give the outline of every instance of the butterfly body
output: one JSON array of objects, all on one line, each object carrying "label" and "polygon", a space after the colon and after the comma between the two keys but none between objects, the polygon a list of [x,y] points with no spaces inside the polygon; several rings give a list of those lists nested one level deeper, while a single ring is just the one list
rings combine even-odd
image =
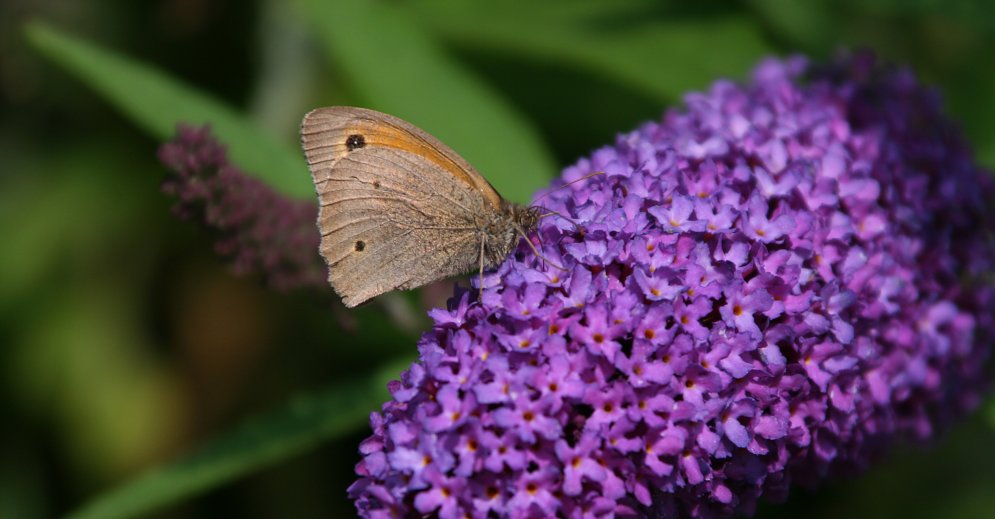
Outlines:
[{"label": "butterfly body", "polygon": [[329,281],[348,307],[355,306],[375,296],[396,289],[408,289],[475,269],[481,270],[499,265],[516,247],[519,239],[535,230],[539,217],[537,208],[526,207],[504,200],[494,188],[461,157],[429,134],[400,119],[370,110],[347,107],[320,108],[307,114],[302,122],[301,140],[320,202],[318,226],[322,236],[320,251],[329,267]]},{"label": "butterfly body", "polygon": [[539,217],[539,208],[523,206],[506,201],[501,212],[484,220],[478,231],[478,235],[484,242],[484,268],[494,268],[498,266],[515,250],[522,235],[528,235],[535,231]]}]

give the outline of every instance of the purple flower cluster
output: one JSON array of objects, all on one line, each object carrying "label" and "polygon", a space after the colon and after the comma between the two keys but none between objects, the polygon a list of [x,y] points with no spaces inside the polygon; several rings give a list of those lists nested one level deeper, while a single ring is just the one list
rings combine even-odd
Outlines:
[{"label": "purple flower cluster", "polygon": [[312,201],[297,201],[281,196],[261,181],[246,175],[228,162],[225,148],[211,136],[209,128],[197,128],[181,125],[175,138],[159,147],[159,159],[170,171],[162,186],[164,192],[177,198],[173,211],[181,218],[197,221],[212,231],[216,238],[215,249],[221,255],[231,260],[235,272],[241,274],[257,273],[263,275],[270,286],[282,290],[304,287],[326,289],[324,266],[318,255],[319,234],[314,225],[318,209]]},{"label": "purple flower cluster", "polygon": [[349,490],[361,516],[520,517],[720,517],[752,513],[759,497],[783,498],[791,484],[815,483],[836,470],[859,468],[897,439],[926,439],[941,425],[977,404],[993,331],[993,308],[992,181],[973,162],[956,129],[943,117],[936,94],[919,86],[909,72],[879,67],[868,56],[854,56],[820,69],[799,58],[763,61],[747,86],[725,81],[686,97],[686,107],[625,135],[564,171],[561,183],[598,171],[607,173],[548,193],[542,204],[579,222],[583,230],[558,217],[545,218],[538,233],[545,256],[567,268],[562,272],[535,258],[524,246],[484,281],[480,304],[475,293],[458,292],[449,309],[432,311],[435,326],[419,343],[420,359],[389,388],[394,398],[371,416],[373,435],[362,443],[357,482]]}]

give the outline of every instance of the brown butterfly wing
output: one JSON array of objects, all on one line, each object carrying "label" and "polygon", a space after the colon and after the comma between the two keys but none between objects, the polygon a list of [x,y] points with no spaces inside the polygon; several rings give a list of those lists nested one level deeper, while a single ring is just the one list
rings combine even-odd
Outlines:
[{"label": "brown butterfly wing", "polygon": [[315,109],[304,116],[301,128],[301,142],[313,174],[316,166],[322,167],[333,164],[349,153],[350,146],[348,142],[350,136],[362,136],[364,146],[379,148],[383,147],[402,150],[422,156],[447,172],[454,178],[476,189],[494,210],[500,210],[502,198],[493,187],[465,160],[450,148],[423,130],[399,118],[380,112],[363,108],[336,106]]},{"label": "brown butterfly wing", "polygon": [[[412,288],[469,270],[479,254],[479,238],[474,216],[487,213],[489,203],[478,188],[442,166],[439,157],[426,156],[425,149],[414,147],[430,145],[414,134],[399,133],[394,141],[386,139],[395,129],[381,130],[382,126],[367,125],[350,117],[313,120],[310,113],[302,126],[302,139],[320,202],[318,226],[321,233],[321,252],[329,266],[329,281],[348,307],[355,306],[377,295],[396,289]],[[353,135],[363,135],[365,143],[361,147],[344,144]]]}]

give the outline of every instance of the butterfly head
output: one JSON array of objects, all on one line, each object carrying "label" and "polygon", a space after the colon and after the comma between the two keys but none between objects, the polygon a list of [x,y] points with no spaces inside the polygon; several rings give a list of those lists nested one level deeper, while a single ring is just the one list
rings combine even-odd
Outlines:
[{"label": "butterfly head", "polygon": [[542,208],[537,206],[531,206],[527,207],[518,205],[514,205],[512,209],[512,214],[514,220],[525,234],[530,234],[536,230],[541,216]]}]

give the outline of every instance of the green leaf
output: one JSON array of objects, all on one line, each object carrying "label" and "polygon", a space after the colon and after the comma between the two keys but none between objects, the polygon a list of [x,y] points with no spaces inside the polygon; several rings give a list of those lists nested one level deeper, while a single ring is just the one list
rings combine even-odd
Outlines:
[{"label": "green leaf", "polygon": [[129,517],[148,512],[192,496],[305,451],[322,442],[354,432],[364,423],[371,411],[377,409],[387,397],[386,382],[395,378],[411,363],[403,362],[387,366],[366,379],[343,383],[321,394],[295,400],[283,409],[250,422],[216,439],[194,454],[155,470],[121,487],[104,494],[69,516],[75,519],[101,519]]},{"label": "green leaf", "polygon": [[761,57],[771,52],[758,27],[745,17],[734,13],[688,12],[643,0],[611,2],[580,0],[569,2],[461,2],[450,0],[424,0],[415,4],[420,13],[442,33],[460,43],[502,53],[513,53],[588,70],[642,91],[665,103],[678,99],[688,90],[703,87],[718,77],[735,77],[744,73]]},{"label": "green leaf", "polygon": [[521,202],[529,200],[533,192],[546,184],[556,168],[536,129],[491,87],[464,68],[450,56],[400,8],[376,1],[316,0],[301,0],[300,4],[336,67],[341,70],[358,99],[365,105],[403,118],[426,130],[448,144],[481,171],[505,197]]},{"label": "green leaf", "polygon": [[276,141],[257,127],[249,119],[218,100],[147,65],[70,36],[43,23],[36,22],[26,25],[27,39],[37,50],[93,88],[135,123],[157,139],[165,140],[173,136],[179,122],[197,125],[210,124],[213,132],[228,148],[230,159],[246,172],[263,180],[284,194],[301,197],[314,197],[314,191],[302,154]]},{"label": "green leaf", "polygon": [[816,1],[802,3],[790,0],[751,0],[746,4],[752,8],[759,23],[766,25],[771,32],[790,42],[793,46],[811,53],[822,53],[841,43],[841,29],[838,24],[837,12],[833,11],[826,2]]}]

